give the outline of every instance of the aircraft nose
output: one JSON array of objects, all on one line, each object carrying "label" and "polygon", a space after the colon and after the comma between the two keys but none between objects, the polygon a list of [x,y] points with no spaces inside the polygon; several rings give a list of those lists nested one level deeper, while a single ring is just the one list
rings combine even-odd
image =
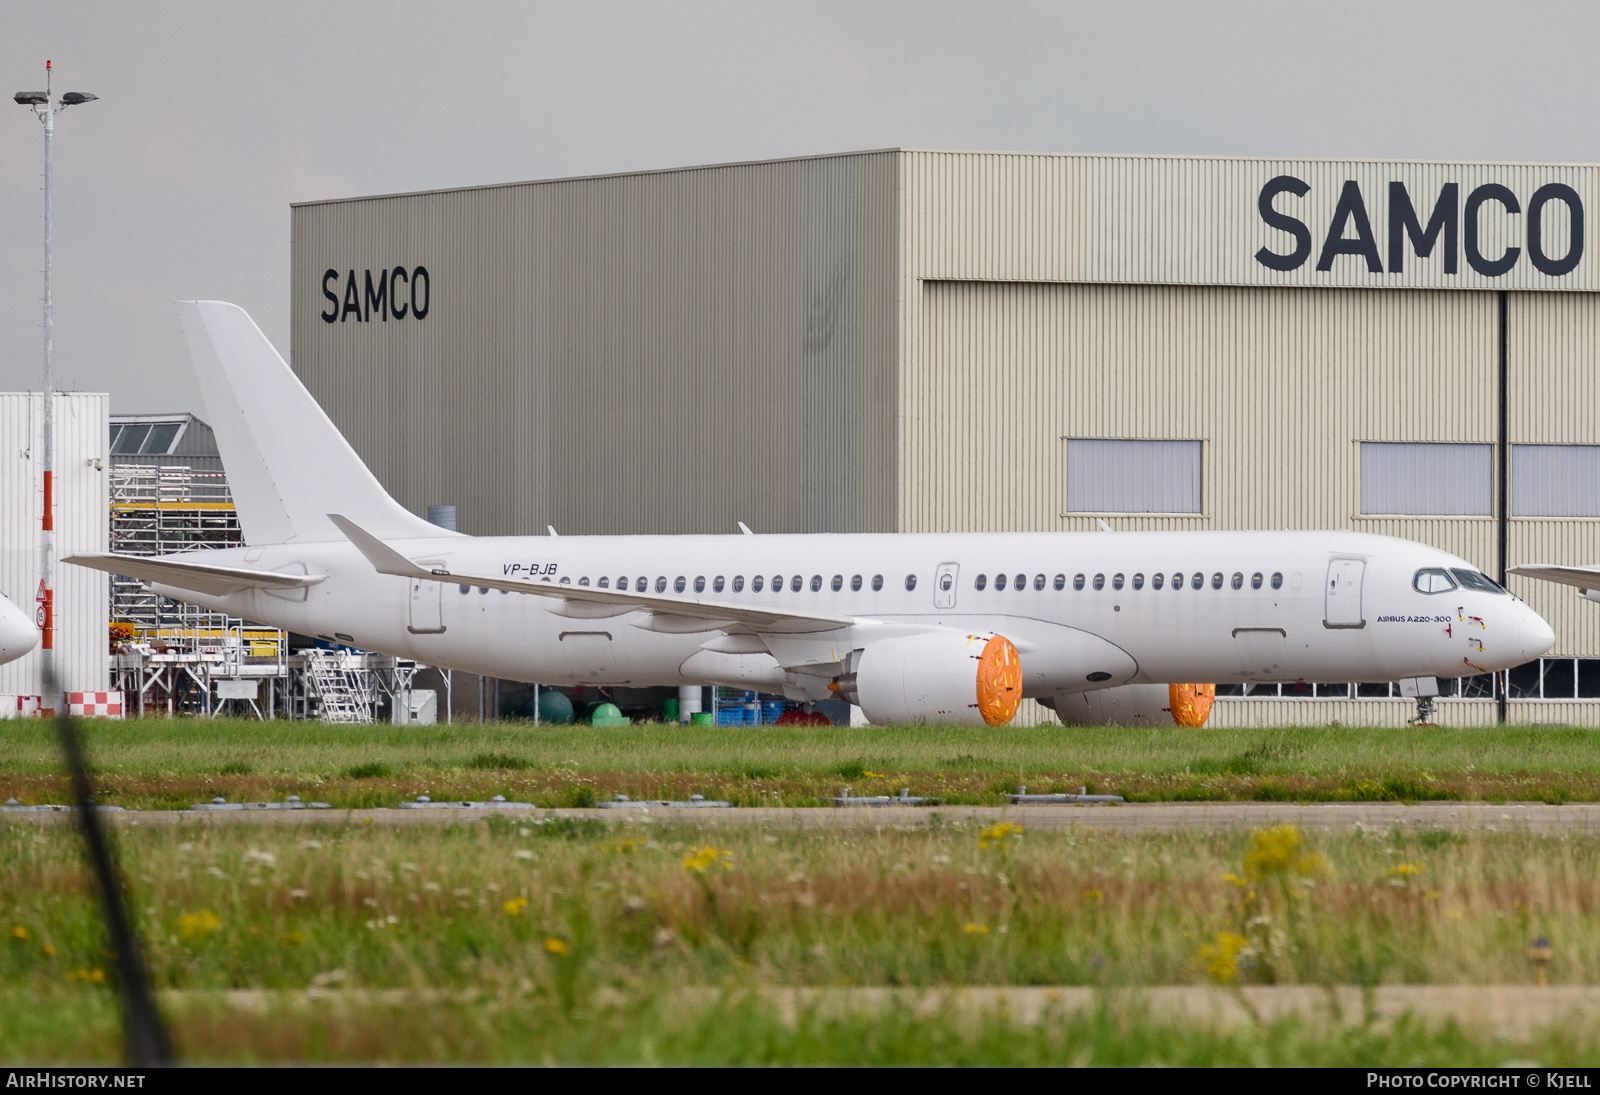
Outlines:
[{"label": "aircraft nose", "polygon": [[1524,662],[1540,656],[1554,645],[1555,636],[1552,627],[1539,615],[1530,609],[1524,607],[1518,629],[1519,648]]}]

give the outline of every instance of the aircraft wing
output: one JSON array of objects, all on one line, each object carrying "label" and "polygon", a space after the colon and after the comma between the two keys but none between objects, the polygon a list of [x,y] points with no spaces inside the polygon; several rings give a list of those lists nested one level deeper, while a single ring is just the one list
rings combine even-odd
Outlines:
[{"label": "aircraft wing", "polygon": [[849,617],[768,609],[691,598],[617,591],[508,578],[483,576],[423,568],[339,514],[327,516],[351,541],[380,573],[534,595],[567,602],[568,614],[589,618],[618,615],[634,610],[652,613],[660,630],[681,632],[723,630],[736,626],[758,632],[814,632],[834,630],[852,625],[855,621]]},{"label": "aircraft wing", "polygon": [[1546,564],[1530,564],[1508,568],[1508,573],[1567,585],[1587,590],[1600,590],[1600,566],[1565,566]]},{"label": "aircraft wing", "polygon": [[221,596],[253,588],[284,590],[303,588],[324,580],[325,575],[298,575],[173,560],[169,558],[137,556],[113,553],[90,553],[66,557],[64,562],[210,595]]}]

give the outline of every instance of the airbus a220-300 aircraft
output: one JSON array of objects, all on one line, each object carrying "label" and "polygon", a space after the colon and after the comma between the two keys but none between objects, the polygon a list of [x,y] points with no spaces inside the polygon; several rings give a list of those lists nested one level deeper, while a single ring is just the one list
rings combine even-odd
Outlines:
[{"label": "airbus a220-300 aircraft", "polygon": [[504,679],[575,685],[723,685],[781,693],[796,701],[847,698],[873,723],[1007,724],[1024,697],[1036,697],[1071,722],[1174,720],[1174,682],[1341,681],[1463,676],[1515,666],[1547,650],[1554,634],[1539,616],[1459,557],[1414,542],[1351,532],[1163,532],[472,537],[440,530],[390,498],[243,309],[222,302],[188,302],[180,313],[248,546],[147,558],[80,554],[72,562],[143,579],[164,596],[368,649]]}]

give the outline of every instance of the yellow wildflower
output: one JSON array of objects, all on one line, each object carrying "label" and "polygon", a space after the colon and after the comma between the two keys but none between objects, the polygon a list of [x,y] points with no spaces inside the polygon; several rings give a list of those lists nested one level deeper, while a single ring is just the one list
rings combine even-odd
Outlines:
[{"label": "yellow wildflower", "polygon": [[1221,880],[1227,882],[1231,883],[1241,888],[1245,888],[1248,884],[1247,880],[1232,872],[1227,872],[1221,876]]},{"label": "yellow wildflower", "polygon": [[177,923],[183,938],[190,939],[217,931],[220,927],[220,920],[212,910],[202,910],[197,913],[184,914],[178,917]]},{"label": "yellow wildflower", "polygon": [[98,968],[91,969],[81,968],[69,972],[66,979],[70,981],[82,981],[102,985],[105,981],[104,969]]},{"label": "yellow wildflower", "polygon": [[283,938],[283,943],[290,945],[296,945],[303,944],[307,939],[306,933],[296,930],[289,930]]},{"label": "yellow wildflower", "polygon": [[1302,848],[1303,838],[1297,827],[1292,824],[1286,823],[1253,832],[1244,859],[1244,872],[1247,877],[1259,880],[1287,877],[1292,874],[1304,877],[1324,872],[1327,866],[1326,857]]},{"label": "yellow wildflower", "polygon": [[641,838],[630,837],[607,844],[603,849],[606,854],[620,855],[636,853],[645,843]]},{"label": "yellow wildflower", "polygon": [[13,926],[10,932],[11,937],[21,941],[26,941],[29,937],[29,933],[26,927],[20,924]]},{"label": "yellow wildflower", "polygon": [[712,844],[692,849],[690,853],[682,858],[682,864],[688,869],[702,873],[719,862],[725,870],[731,870],[732,849],[718,848]]},{"label": "yellow wildflower", "polygon": [[963,931],[969,935],[987,935],[991,930],[988,926],[974,922],[970,922],[963,926]]},{"label": "yellow wildflower", "polygon": [[874,772],[870,770],[864,770],[864,776],[871,778],[886,778],[886,774],[882,773]]},{"label": "yellow wildflower", "polygon": [[529,901],[525,898],[517,897],[504,901],[503,906],[504,914],[509,917],[520,915],[524,909],[528,908]]},{"label": "yellow wildflower", "polygon": [[544,941],[544,948],[547,953],[556,956],[564,956],[570,954],[570,946],[564,941],[555,937],[547,937]]},{"label": "yellow wildflower", "polygon": [[1008,847],[1010,842],[1024,832],[1024,827],[1008,821],[1001,821],[980,831],[979,836],[979,849],[986,849],[991,846]]},{"label": "yellow wildflower", "polygon": [[1099,889],[1086,889],[1084,892],[1084,897],[1093,900],[1100,900],[1103,896],[1103,892]]},{"label": "yellow wildflower", "polygon": [[42,945],[42,952],[48,957],[54,957],[57,952],[56,949],[52,943],[47,942]]},{"label": "yellow wildflower", "polygon": [[1218,934],[1215,942],[1201,945],[1196,952],[1195,959],[1215,983],[1227,983],[1236,980],[1238,973],[1238,960],[1242,952],[1248,951],[1248,940],[1240,934],[1228,930]]},{"label": "yellow wildflower", "polygon": [[1388,872],[1391,877],[1404,879],[1419,875],[1424,867],[1418,863],[1402,863],[1394,866]]}]

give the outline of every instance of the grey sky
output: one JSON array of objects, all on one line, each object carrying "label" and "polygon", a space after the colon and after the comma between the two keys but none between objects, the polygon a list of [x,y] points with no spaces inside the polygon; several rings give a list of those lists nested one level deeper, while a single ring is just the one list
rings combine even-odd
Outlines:
[{"label": "grey sky", "polygon": [[[1591,76],[1600,12],[1596,4],[1256,3],[577,3],[136,3],[85,0],[55,6],[0,0],[0,91],[42,88],[44,58],[56,61],[57,89],[95,91],[103,101],[66,111],[57,126],[57,372],[62,387],[111,391],[114,412],[199,409],[172,301],[193,296],[233,300],[247,308],[281,349],[288,349],[289,202],[319,198],[889,146],[1046,151],[1590,162],[1600,159],[1600,83]],[[39,387],[42,136],[33,115],[6,100],[0,109],[0,391]]]}]

